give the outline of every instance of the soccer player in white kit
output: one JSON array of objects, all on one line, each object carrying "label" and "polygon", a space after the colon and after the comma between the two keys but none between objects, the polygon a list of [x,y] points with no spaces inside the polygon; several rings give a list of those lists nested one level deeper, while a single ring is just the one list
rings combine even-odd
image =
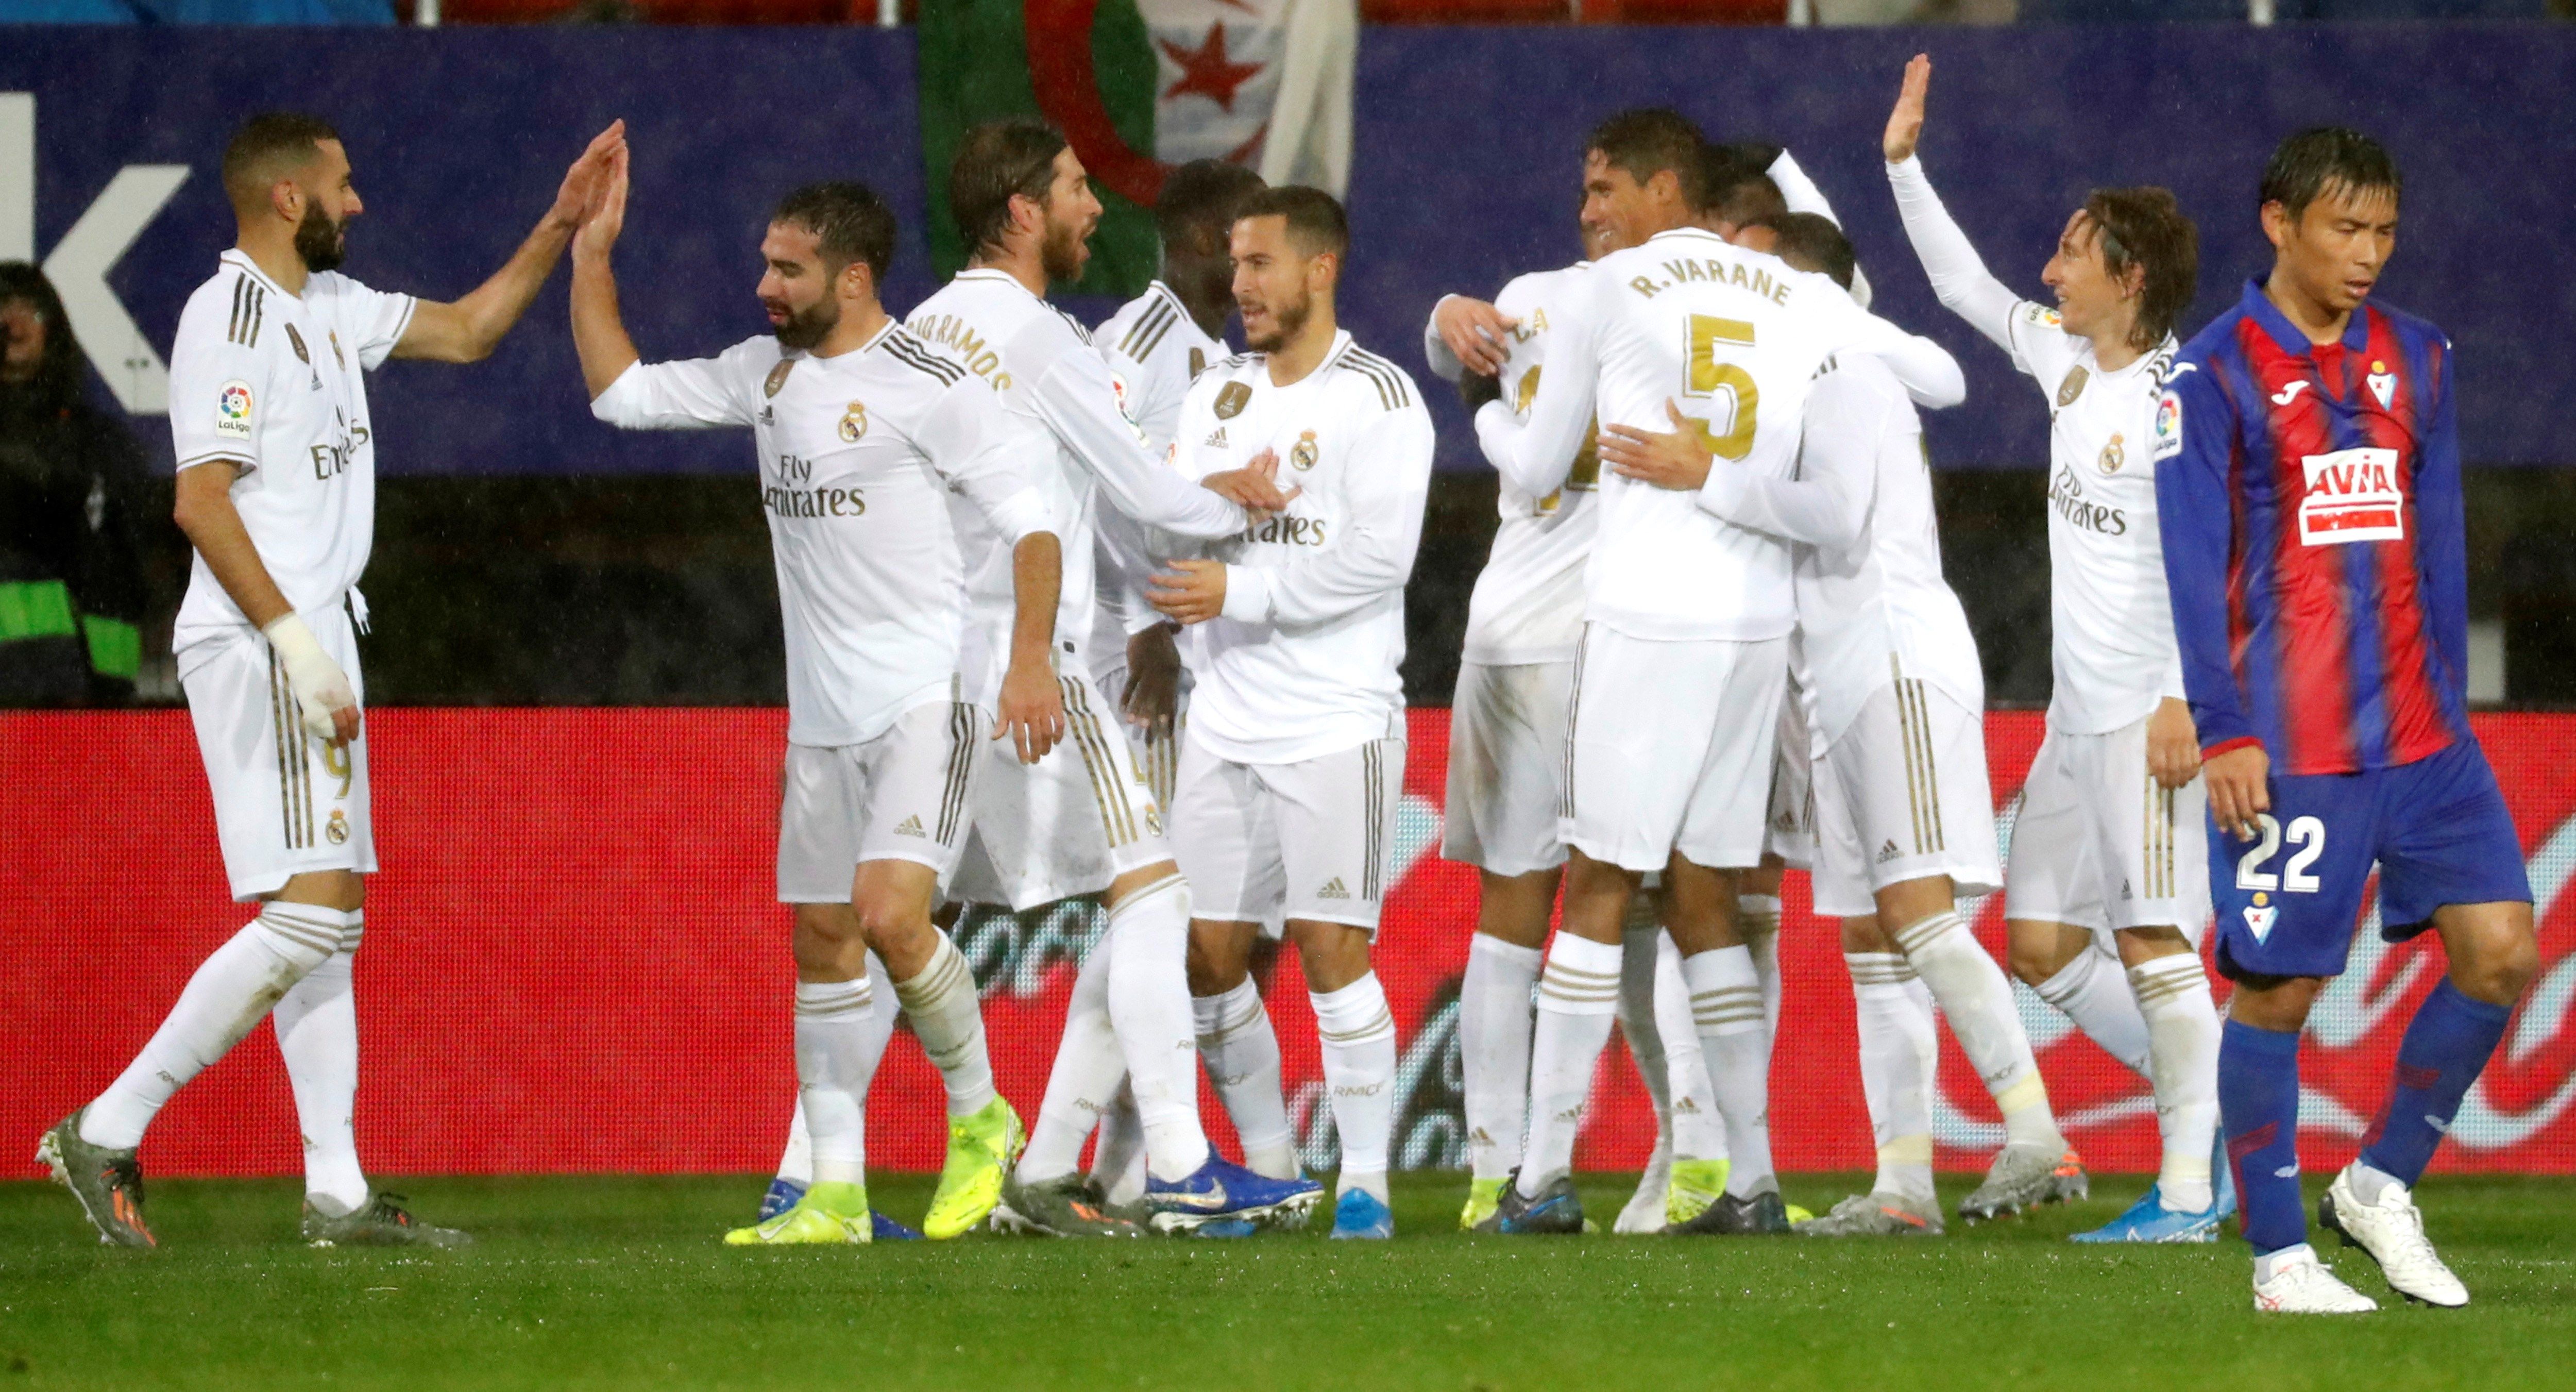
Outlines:
[{"label": "soccer player in white kit", "polygon": [[[1079,974],[1038,1122],[995,1216],[1003,1225],[1062,1235],[1118,1235],[1133,1226],[1104,1210],[1077,1163],[1098,1116],[1125,1087],[1133,1096],[1147,1151],[1146,1206],[1155,1227],[1300,1219],[1321,1194],[1311,1181],[1259,1175],[1214,1154],[1198,1121],[1194,1021],[1185,972],[1191,894],[1164,839],[1163,814],[1083,658],[1095,614],[1095,523],[1103,510],[1178,536],[1205,540],[1238,534],[1287,501],[1272,481],[1242,469],[1199,481],[1168,467],[1127,412],[1126,388],[1078,325],[1042,297],[1047,284],[1078,279],[1102,210],[1080,161],[1059,131],[1031,121],[997,121],[970,130],[962,141],[948,180],[949,205],[971,254],[969,266],[909,315],[910,328],[961,370],[992,388],[1030,457],[1026,466],[1052,500],[1069,556],[1054,658],[1072,737],[1066,750],[1024,767],[999,769],[974,795],[973,835],[950,898],[1027,908],[1081,894],[1101,893],[1109,927]],[[960,522],[971,568],[981,546],[987,559],[969,575],[970,685],[976,630],[990,643],[1002,627],[994,580],[1000,554],[979,525]],[[1122,574],[1144,574],[1145,562],[1116,558]]]},{"label": "soccer player in white kit", "polygon": [[[1093,331],[1093,342],[1125,389],[1129,413],[1156,457],[1168,457],[1182,402],[1200,371],[1230,355],[1221,334],[1234,309],[1228,241],[1234,207],[1265,184],[1250,167],[1203,158],[1181,165],[1167,175],[1153,207],[1163,260],[1158,278]],[[1186,716],[1187,693],[1173,625],[1153,609],[1131,576],[1126,585],[1112,583],[1118,554],[1145,557],[1176,550],[1112,510],[1097,519],[1102,531],[1121,530],[1118,548],[1104,540],[1094,553],[1101,578],[1088,662],[1100,689],[1124,718],[1121,730],[1159,806],[1170,808],[1177,768],[1178,732]],[[1130,1089],[1122,1089],[1101,1116],[1091,1176],[1113,1208],[1142,1199],[1146,1182],[1141,1132]]]},{"label": "soccer player in white kit", "polygon": [[[1598,536],[1586,568],[1586,627],[1577,659],[1562,834],[1570,849],[1563,920],[1541,975],[1527,1152],[1490,1225],[1501,1232],[1577,1232],[1582,1214],[1567,1171],[1594,1063],[1607,1035],[1609,1003],[1599,985],[1616,979],[1620,922],[1644,872],[1664,871],[1668,928],[1682,954],[1707,1068],[1726,1116],[1762,1117],[1767,1089],[1768,1034],[1752,957],[1735,929],[1737,875],[1760,860],[1793,605],[1787,544],[1719,521],[1685,494],[1604,475]],[[1518,488],[1541,495],[1561,485],[1588,423],[1662,429],[1667,398],[1681,397],[1718,456],[1770,477],[1788,474],[1799,438],[1790,421],[1817,369],[1836,351],[1899,353],[1938,359],[1955,401],[1958,370],[1938,349],[1865,314],[1841,287],[1692,225],[1662,232],[1597,262],[1555,327],[1549,365],[1526,425],[1496,402],[1478,412],[1479,437]],[[1788,1220],[1775,1183],[1745,1194],[1731,1192],[1676,1232],[1785,1232]],[[1757,1171],[1768,1175],[1767,1137],[1748,1126]],[[1729,1127],[1737,1165],[1749,1157]]]},{"label": "soccer player in white kit", "polygon": [[258,915],[200,965],[163,1023],[110,1088],[45,1134],[38,1155],[73,1192],[106,1243],[151,1247],[136,1147],[167,1098],[273,1013],[303,1132],[307,1187],[301,1232],[314,1244],[460,1244],[465,1234],[421,1223],[366,1183],[351,1129],[359,1057],[350,963],[363,935],[364,875],[376,869],[357,635],[366,613],[356,588],[372,547],[376,437],[363,374],[393,357],[467,363],[488,356],[540,288],[623,147],[622,122],[600,134],[571,169],[539,226],[486,284],[452,304],[378,291],[340,273],[348,221],[362,212],[345,147],[329,125],[311,116],[269,112],[246,120],[227,145],[221,171],[239,238],[183,309],[171,357],[170,412],[178,471],[176,518],[197,552],[172,641],[211,789],[231,893],[261,904]]},{"label": "soccer player in white kit", "polygon": [[[1263,923],[1281,916],[1308,984],[1341,1157],[1333,1236],[1375,1240],[1393,1235],[1386,1176],[1394,1115],[1395,1027],[1369,952],[1387,889],[1406,745],[1400,666],[1405,640],[1404,596],[1427,499],[1434,443],[1430,417],[1408,375],[1337,329],[1334,298],[1349,243],[1341,205],[1318,189],[1270,188],[1244,203],[1231,235],[1235,291],[1250,352],[1208,369],[1189,392],[1175,441],[1176,463],[1193,478],[1275,458],[1297,492],[1288,509],[1210,548],[1214,558],[1173,560],[1149,593],[1161,612],[1187,625],[1196,685],[1173,813],[1174,845],[1202,903],[1192,931],[1191,986],[1202,1012],[1201,1051],[1254,1160],[1294,1170],[1276,1064],[1278,1046],[1248,969]],[[1266,1156],[1254,1156],[1253,1137],[1276,1136]]]},{"label": "soccer player in white kit", "polygon": [[[938,878],[957,863],[982,745],[1007,736],[1023,761],[1041,757],[1062,737],[1065,715],[1048,663],[1060,570],[1057,522],[1016,456],[1021,440],[987,390],[896,325],[876,297],[897,236],[892,212],[866,188],[842,182],[805,186],[785,196],[767,225],[758,292],[774,328],[713,358],[644,364],[622,325],[609,256],[622,226],[626,180],[622,163],[609,199],[577,240],[572,300],[574,333],[596,417],[627,429],[751,428],[757,451],[784,618],[790,713],[778,850],[778,896],[794,907],[796,1061],[815,1179],[793,1208],[726,1236],[733,1246],[869,1243],[874,1225],[865,1189],[865,1099],[887,1036],[875,1007],[870,958],[880,962],[925,1051],[947,1082],[950,1154],[923,1233],[946,1239],[983,1222],[1021,1140],[1017,1115],[994,1090],[975,983],[960,953],[929,920]],[[946,500],[951,489],[966,495],[1011,542],[1019,620],[994,705],[969,696],[962,683],[964,571]]]},{"label": "soccer player in white kit", "polygon": [[2152,1082],[2163,1146],[2157,1182],[2136,1206],[2080,1241],[2210,1241],[2234,1206],[2222,1165],[2213,1167],[2220,1027],[2197,947],[2209,915],[2199,742],[2185,697],[2159,536],[2150,431],[2176,346],[2171,326],[2195,293],[2196,231],[2162,188],[2098,190],[2070,219],[2042,278],[2057,292],[2055,308],[2022,300],[1992,276],[1940,203],[1916,157],[1931,61],[1919,55],[1910,64],[1884,139],[1889,175],[1908,234],[1942,302],[1997,344],[2050,395],[2053,688],[2045,738],[2026,782],[2005,881],[2014,971],[2112,1055]]}]

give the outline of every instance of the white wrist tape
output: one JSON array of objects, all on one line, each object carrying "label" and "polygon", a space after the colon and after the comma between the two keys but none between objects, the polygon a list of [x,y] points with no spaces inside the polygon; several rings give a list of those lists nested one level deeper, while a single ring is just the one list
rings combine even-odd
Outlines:
[{"label": "white wrist tape", "polygon": [[290,612],[266,626],[263,631],[286,674],[298,704],[303,726],[313,737],[328,741],[336,738],[333,710],[358,705],[356,695],[342,668],[324,650],[317,639],[297,614]]}]

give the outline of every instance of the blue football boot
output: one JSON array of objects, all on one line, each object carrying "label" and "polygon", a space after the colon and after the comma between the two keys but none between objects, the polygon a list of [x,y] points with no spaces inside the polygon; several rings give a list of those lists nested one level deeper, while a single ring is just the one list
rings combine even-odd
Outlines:
[{"label": "blue football boot", "polygon": [[1329,1237],[1336,1240],[1387,1240],[1393,1237],[1392,1213],[1388,1206],[1366,1190],[1355,1188],[1341,1194],[1336,1204],[1334,1225]]},{"label": "blue football boot", "polygon": [[2152,1184],[2145,1194],[2126,1211],[2101,1228],[2073,1235],[2071,1240],[2080,1243],[2168,1243],[2216,1241],[2223,1214],[2215,1201],[2209,1209],[2194,1213],[2169,1211],[2163,1207],[2159,1187]]},{"label": "blue football boot", "polygon": [[922,1240],[923,1234],[919,1231],[872,1209],[871,1216],[872,1240],[876,1242]]},{"label": "blue football boot", "polygon": [[1225,1160],[1211,1150],[1207,1159],[1195,1172],[1177,1181],[1149,1177],[1144,1201],[1154,1228],[1165,1233],[1199,1230],[1213,1223],[1247,1223],[1255,1227],[1301,1227],[1322,1195],[1321,1185],[1302,1177],[1276,1180]]}]

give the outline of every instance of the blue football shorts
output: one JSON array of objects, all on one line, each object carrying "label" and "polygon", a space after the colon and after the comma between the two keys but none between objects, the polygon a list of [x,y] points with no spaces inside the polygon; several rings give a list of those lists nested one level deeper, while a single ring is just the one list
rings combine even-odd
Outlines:
[{"label": "blue football shorts", "polygon": [[2262,834],[2249,842],[2209,825],[2209,866],[2217,924],[2217,962],[2226,977],[2332,977],[2344,971],[2371,870],[2378,865],[2382,936],[2392,943],[2421,934],[2444,905],[2532,900],[2520,842],[2490,766],[2475,741],[2464,741],[2414,763],[2357,773],[2296,776],[2275,773],[2270,780],[2271,810],[2261,818]]}]

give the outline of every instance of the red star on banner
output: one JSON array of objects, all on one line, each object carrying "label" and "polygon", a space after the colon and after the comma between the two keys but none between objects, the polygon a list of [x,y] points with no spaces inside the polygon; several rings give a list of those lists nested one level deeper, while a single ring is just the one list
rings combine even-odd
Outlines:
[{"label": "red star on banner", "polygon": [[1227,57],[1225,31],[1221,21],[1212,26],[1202,46],[1195,53],[1165,40],[1156,41],[1165,54],[1182,69],[1182,77],[1161,95],[1166,100],[1188,92],[1205,95],[1230,114],[1232,100],[1241,85],[1262,70],[1263,64],[1236,64]]}]

